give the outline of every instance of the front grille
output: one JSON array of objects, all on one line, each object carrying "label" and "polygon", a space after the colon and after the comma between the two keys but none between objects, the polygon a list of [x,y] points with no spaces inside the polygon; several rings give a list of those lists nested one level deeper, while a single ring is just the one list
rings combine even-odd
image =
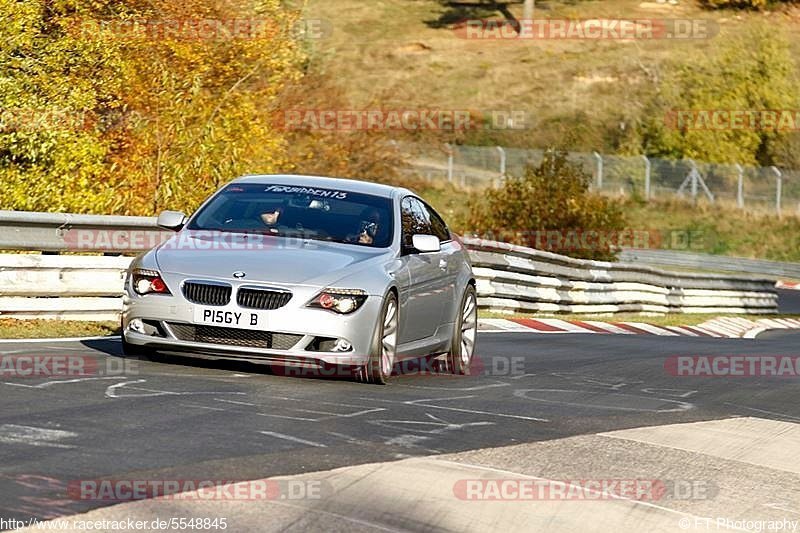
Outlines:
[{"label": "front grille", "polygon": [[281,350],[287,350],[293,347],[301,339],[302,335],[269,332],[212,326],[177,323],[169,323],[170,328],[176,337],[183,341],[246,347]]},{"label": "front grille", "polygon": [[186,282],[183,286],[183,293],[187,300],[193,303],[215,306],[225,306],[230,302],[232,291],[231,285],[205,283],[199,282]]},{"label": "front grille", "polygon": [[267,310],[272,310],[280,308],[287,304],[292,297],[291,292],[264,289],[240,288],[237,294],[237,302],[241,307],[245,308]]}]

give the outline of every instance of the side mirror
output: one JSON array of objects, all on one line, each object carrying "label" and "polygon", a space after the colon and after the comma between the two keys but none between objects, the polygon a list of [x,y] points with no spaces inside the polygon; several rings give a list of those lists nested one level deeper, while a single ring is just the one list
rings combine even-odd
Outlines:
[{"label": "side mirror", "polygon": [[431,235],[426,235],[418,234],[412,236],[412,244],[413,248],[422,253],[435,252],[439,252],[441,249],[441,244],[438,237]]},{"label": "side mirror", "polygon": [[160,213],[157,220],[157,225],[162,228],[174,231],[179,231],[185,225],[186,217],[183,212],[175,211],[165,211]]}]

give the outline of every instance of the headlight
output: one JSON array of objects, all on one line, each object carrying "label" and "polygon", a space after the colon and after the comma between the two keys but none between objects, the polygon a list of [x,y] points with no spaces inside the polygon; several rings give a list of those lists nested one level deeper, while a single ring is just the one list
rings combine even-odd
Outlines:
[{"label": "headlight", "polygon": [[330,288],[324,290],[308,303],[308,307],[326,309],[341,314],[348,314],[354,312],[363,305],[367,298],[367,292],[357,289],[338,289]]},{"label": "headlight", "polygon": [[167,295],[171,294],[165,282],[161,277],[159,272],[153,270],[139,269],[135,269],[132,273],[132,285],[135,292],[140,295],[153,294],[162,294]]}]

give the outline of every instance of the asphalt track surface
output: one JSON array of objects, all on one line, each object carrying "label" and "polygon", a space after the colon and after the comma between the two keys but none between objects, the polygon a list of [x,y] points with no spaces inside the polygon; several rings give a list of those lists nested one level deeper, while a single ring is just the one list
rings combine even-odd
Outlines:
[{"label": "asphalt track surface", "polygon": [[800,290],[789,290],[784,289],[778,290],[779,298],[779,312],[786,314],[790,313],[793,314],[800,314]]},{"label": "asphalt track surface", "polygon": [[478,344],[479,375],[463,377],[434,376],[411,372],[396,376],[390,386],[370,386],[339,379],[282,376],[253,365],[171,358],[158,362],[123,358],[118,340],[0,343],[0,355],[66,355],[84,357],[97,365],[98,375],[76,379],[43,377],[0,379],[0,517],[21,519],[66,516],[114,503],[76,500],[67,495],[71,482],[90,479],[161,480],[245,480],[332,469],[337,467],[532,442],[628,428],[746,416],[800,422],[800,390],[796,378],[677,378],[665,371],[665,360],[674,355],[800,355],[800,332],[773,331],[754,340],[583,334],[481,333]]}]

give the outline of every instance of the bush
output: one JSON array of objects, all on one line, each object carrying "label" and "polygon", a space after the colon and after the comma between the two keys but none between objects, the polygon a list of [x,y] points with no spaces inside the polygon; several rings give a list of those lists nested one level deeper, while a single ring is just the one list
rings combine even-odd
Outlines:
[{"label": "bush", "polygon": [[769,166],[790,162],[786,152],[791,152],[791,131],[761,125],[723,128],[683,125],[676,118],[682,112],[692,111],[697,112],[787,110],[797,109],[800,103],[796,88],[798,83],[796,66],[786,36],[765,22],[749,27],[743,34],[725,38],[717,49],[709,54],[698,54],[680,62],[664,77],[645,114],[640,129],[643,148],[647,154],[672,159],[692,158],[701,161]]},{"label": "bush", "polygon": [[[473,233],[481,237],[535,247],[580,258],[610,260],[616,257],[615,238],[602,238],[585,241],[582,237],[594,231],[608,237],[620,232],[626,225],[620,204],[614,200],[591,193],[589,189],[592,177],[579,165],[569,161],[566,152],[549,150],[538,167],[528,167],[522,177],[509,177],[499,189],[489,190],[484,196],[472,199],[466,225]],[[552,235],[562,238],[553,241]]]},{"label": "bush", "polygon": [[[279,0],[224,3],[190,0],[180,2],[125,0],[31,0],[27,2],[0,0],[0,38],[7,44],[0,51],[0,182],[0,209],[132,214],[150,214],[168,207],[190,211],[223,182],[244,173],[277,171],[287,166],[284,134],[273,129],[268,109],[284,85],[301,76],[305,56],[293,28],[299,14],[284,8]],[[151,33],[126,38],[120,30],[122,22],[209,20],[232,21],[256,18],[268,21],[267,31],[241,38],[190,38]]]}]

